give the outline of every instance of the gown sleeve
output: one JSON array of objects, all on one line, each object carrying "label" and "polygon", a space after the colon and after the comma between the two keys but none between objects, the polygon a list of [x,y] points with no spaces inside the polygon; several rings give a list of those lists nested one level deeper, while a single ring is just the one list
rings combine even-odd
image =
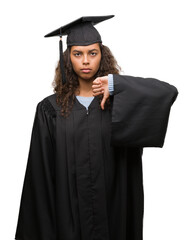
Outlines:
[{"label": "gown sleeve", "polygon": [[54,192],[54,175],[53,169],[54,153],[53,128],[53,120],[54,118],[48,102],[42,100],[37,106],[32,130],[30,146],[24,181],[23,186],[18,219],[16,232],[15,235],[15,239],[20,240],[48,240],[55,239],[55,225]]},{"label": "gown sleeve", "polygon": [[170,111],[172,105],[176,99],[178,91],[175,87],[165,82],[152,78],[146,78],[129,76],[113,74],[114,86],[114,92],[112,104],[112,131],[111,144],[117,146],[140,147],[163,147],[167,128]]}]

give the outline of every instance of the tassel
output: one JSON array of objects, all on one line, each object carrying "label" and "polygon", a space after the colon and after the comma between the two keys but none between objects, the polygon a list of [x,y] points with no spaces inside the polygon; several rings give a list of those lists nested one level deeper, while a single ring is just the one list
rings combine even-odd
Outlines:
[{"label": "tassel", "polygon": [[60,67],[62,78],[62,80],[63,86],[66,82],[66,80],[64,68],[64,62],[63,53],[63,49],[62,34],[62,28],[60,28],[60,39],[59,44],[60,58]]}]

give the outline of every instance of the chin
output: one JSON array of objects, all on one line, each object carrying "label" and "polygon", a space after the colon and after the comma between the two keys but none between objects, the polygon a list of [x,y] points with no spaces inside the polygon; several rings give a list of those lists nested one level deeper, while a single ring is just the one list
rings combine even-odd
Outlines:
[{"label": "chin", "polygon": [[78,76],[82,79],[88,81],[90,81],[94,79],[94,75],[91,75],[87,74],[89,75],[83,74],[85,75]]}]

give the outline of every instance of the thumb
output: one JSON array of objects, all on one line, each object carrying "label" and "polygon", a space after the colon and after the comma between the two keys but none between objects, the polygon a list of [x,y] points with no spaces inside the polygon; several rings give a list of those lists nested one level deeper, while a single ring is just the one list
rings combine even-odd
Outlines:
[{"label": "thumb", "polygon": [[106,99],[106,97],[104,95],[103,98],[101,102],[101,107],[104,111],[104,106]]}]

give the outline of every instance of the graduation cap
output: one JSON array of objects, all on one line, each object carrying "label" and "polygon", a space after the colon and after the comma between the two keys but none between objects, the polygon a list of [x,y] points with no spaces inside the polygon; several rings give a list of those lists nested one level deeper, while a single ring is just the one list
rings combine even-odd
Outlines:
[{"label": "graduation cap", "polygon": [[60,66],[62,77],[62,83],[65,84],[66,82],[65,74],[64,70],[64,66],[63,49],[62,36],[67,35],[67,46],[71,46],[75,45],[80,46],[85,46],[90,45],[96,43],[102,43],[101,37],[99,33],[94,26],[95,25],[101,22],[109,19],[115,16],[113,15],[109,15],[105,16],[92,16],[82,17],[74,21],[55,30],[44,36],[44,37],[48,37],[59,36],[60,38],[59,44],[60,58]]}]

